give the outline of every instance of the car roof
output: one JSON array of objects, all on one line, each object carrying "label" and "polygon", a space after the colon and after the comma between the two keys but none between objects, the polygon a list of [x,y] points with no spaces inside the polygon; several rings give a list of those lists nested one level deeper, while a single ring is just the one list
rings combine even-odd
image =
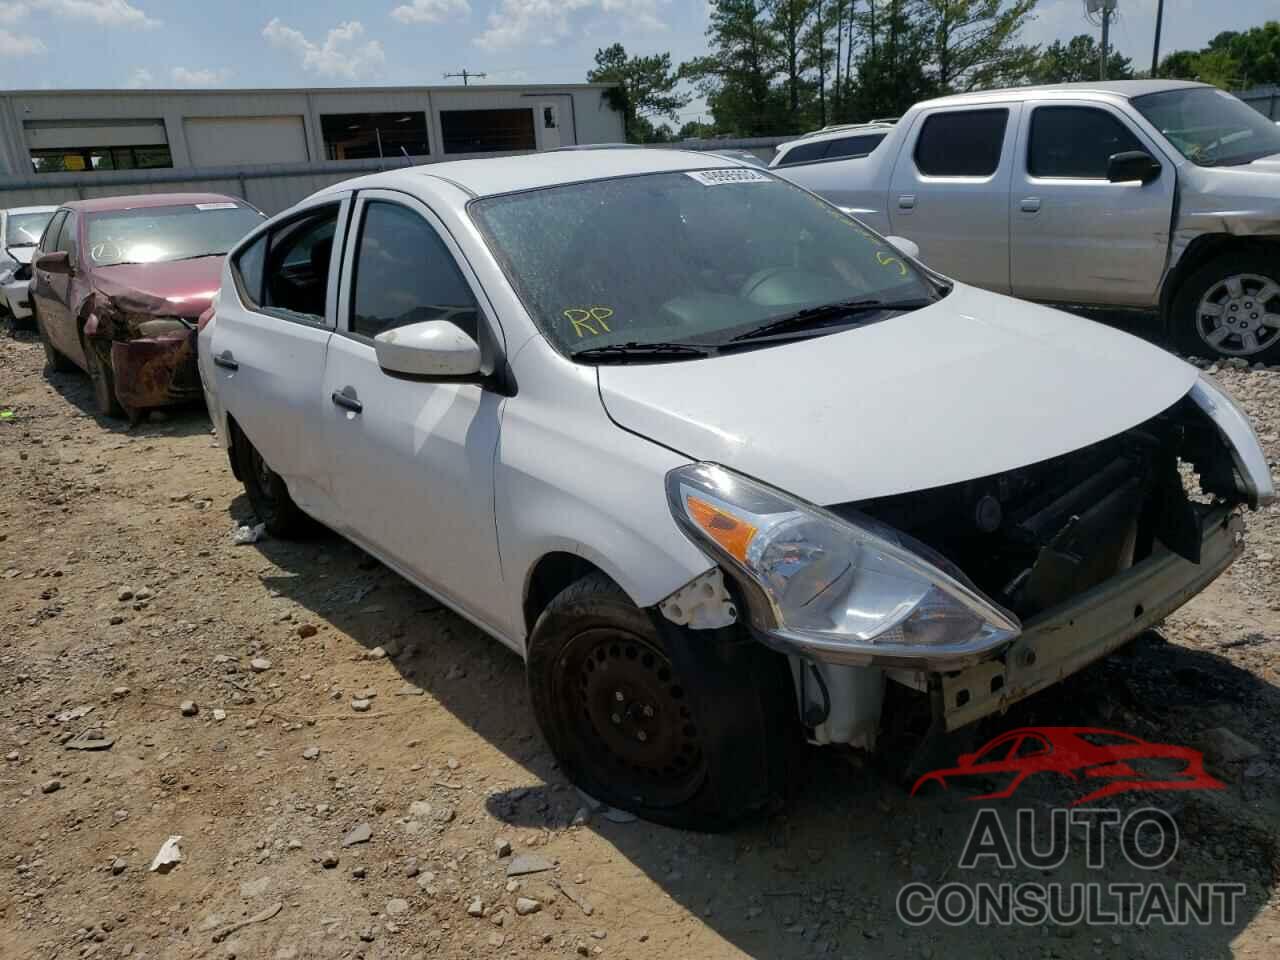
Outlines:
[{"label": "car roof", "polygon": [[8,208],[3,211],[7,215],[17,215],[54,212],[58,209],[57,205],[39,205],[37,206],[32,206]]},{"label": "car roof", "polygon": [[633,147],[572,151],[561,150],[507,157],[470,159],[421,165],[379,173],[334,185],[323,192],[340,192],[352,189],[395,188],[413,191],[425,177],[442,178],[478,198],[579,182],[645,174],[704,169],[745,167],[745,163],[714,154],[683,150]]},{"label": "car roof", "polygon": [[1116,81],[1090,81],[984,90],[952,95],[923,102],[917,106],[933,107],[994,99],[1026,100],[1054,92],[1068,95],[1077,94],[1102,94],[1127,99],[1174,90],[1201,87],[1211,89],[1208,85],[1189,81],[1171,80],[1120,80]]},{"label": "car roof", "polygon": [[159,193],[153,194],[97,198],[84,200],[71,201],[61,204],[63,208],[85,213],[126,210],[153,207],[185,205],[200,203],[218,203],[233,202],[238,205],[249,206],[243,199],[230,196],[212,193]]}]

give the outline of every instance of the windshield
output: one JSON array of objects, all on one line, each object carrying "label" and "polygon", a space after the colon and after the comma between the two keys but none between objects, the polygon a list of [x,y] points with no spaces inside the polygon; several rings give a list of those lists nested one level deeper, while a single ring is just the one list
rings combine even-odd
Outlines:
[{"label": "windshield", "polygon": [[936,291],[896,250],[850,218],[792,184],[756,170],[728,169],[644,175],[574,184],[481,199],[469,207],[508,278],[546,337],[567,354],[618,344],[723,344],[768,320],[818,306],[852,300],[917,301],[936,298]]},{"label": "windshield", "polygon": [[5,244],[8,247],[34,246],[38,243],[45,228],[55,211],[51,209],[46,212],[15,214],[9,214],[6,219]]},{"label": "windshield", "polygon": [[132,209],[91,214],[87,220],[89,257],[95,266],[109,266],[127,263],[165,262],[224,254],[237,242],[264,219],[263,215],[248,207],[227,201]]},{"label": "windshield", "polygon": [[1221,90],[1205,88],[1186,88],[1134,98],[1133,104],[1186,158],[1201,166],[1228,166],[1244,164],[1280,152],[1280,128],[1237,98]]}]

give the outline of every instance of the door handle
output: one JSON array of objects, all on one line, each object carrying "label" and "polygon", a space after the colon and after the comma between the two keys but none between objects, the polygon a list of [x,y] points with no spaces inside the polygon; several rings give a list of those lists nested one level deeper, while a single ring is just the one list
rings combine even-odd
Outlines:
[{"label": "door handle", "polygon": [[239,363],[234,360],[230,351],[225,351],[219,355],[214,355],[213,362],[216,366],[233,371],[238,370]]},{"label": "door handle", "polygon": [[336,405],[357,414],[361,414],[363,407],[362,403],[354,396],[354,389],[349,387],[344,387],[342,391],[334,391],[331,395],[332,402]]},{"label": "door handle", "polygon": [[1041,200],[1037,197],[1028,197],[1021,200],[1020,207],[1023,212],[1032,213],[1040,212],[1041,206]]},{"label": "door handle", "polygon": [[900,195],[898,202],[899,209],[910,210],[915,208],[916,202],[916,197],[913,195]]}]

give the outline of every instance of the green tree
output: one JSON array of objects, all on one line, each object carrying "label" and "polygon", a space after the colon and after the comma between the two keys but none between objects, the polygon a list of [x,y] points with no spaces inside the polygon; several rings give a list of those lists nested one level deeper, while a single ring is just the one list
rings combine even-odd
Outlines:
[{"label": "green tree", "polygon": [[1214,84],[1227,89],[1236,89],[1280,83],[1280,22],[1272,21],[1244,32],[1229,31],[1218,34],[1201,51],[1175,51],[1160,63],[1159,75],[1168,78],[1195,80]]},{"label": "green tree", "polygon": [[697,121],[688,121],[681,126],[677,134],[677,139],[681,140],[690,139],[707,139],[715,136],[715,128],[713,124]]},{"label": "green tree", "polygon": [[868,119],[879,116],[899,115],[916,102],[934,95],[937,91],[936,81],[928,75],[932,38],[924,8],[925,0],[867,0],[867,10],[854,16],[855,39],[860,41],[861,54],[855,61],[857,77],[845,106],[845,119]]},{"label": "green tree", "polygon": [[781,64],[781,45],[772,23],[769,10],[763,0],[714,0],[707,32],[711,53],[680,65],[680,75],[692,81],[705,98],[720,130],[732,136],[762,136],[790,129],[793,121],[788,115],[787,95],[773,85]]},{"label": "green tree", "polygon": [[[1066,45],[1057,40],[1042,52],[1030,73],[1029,77],[1033,83],[1050,84],[1098,80],[1101,55],[1100,46],[1091,35],[1083,34],[1073,37]],[[1107,75],[1108,80],[1130,79],[1134,76],[1130,59],[1113,50],[1108,54]]]},{"label": "green tree", "polygon": [[933,39],[932,50],[933,75],[941,92],[952,92],[993,87],[1019,82],[1035,63],[1037,48],[1018,42],[1021,31],[1031,18],[1038,0],[923,0],[924,13],[929,17]]},{"label": "green tree", "polygon": [[679,110],[688,105],[693,97],[678,91],[679,75],[673,69],[669,52],[647,56],[628,56],[622,43],[616,43],[596,51],[595,58],[596,67],[587,73],[588,82],[604,82],[616,84],[608,93],[612,105],[623,114],[625,131],[629,142],[649,142],[659,137],[659,129],[654,126],[654,120],[665,118],[675,121]]}]

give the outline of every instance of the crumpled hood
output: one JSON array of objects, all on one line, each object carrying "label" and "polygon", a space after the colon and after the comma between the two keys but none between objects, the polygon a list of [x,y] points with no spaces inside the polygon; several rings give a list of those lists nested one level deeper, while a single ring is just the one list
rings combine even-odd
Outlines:
[{"label": "crumpled hood", "polygon": [[705,360],[660,364],[598,367],[600,390],[607,412],[619,425],[697,460],[714,461],[819,504],[827,505],[932,488],[1032,464],[1118,434],[1167,409],[1188,392],[1199,376],[1194,367],[1135,337],[1068,314],[958,284],[949,296],[927,308],[841,333]]},{"label": "crumpled hood", "polygon": [[183,261],[143,264],[126,264],[94,268],[92,278],[92,285],[96,292],[105,296],[122,309],[133,312],[196,318],[206,309],[220,286],[223,257],[215,256]]}]

